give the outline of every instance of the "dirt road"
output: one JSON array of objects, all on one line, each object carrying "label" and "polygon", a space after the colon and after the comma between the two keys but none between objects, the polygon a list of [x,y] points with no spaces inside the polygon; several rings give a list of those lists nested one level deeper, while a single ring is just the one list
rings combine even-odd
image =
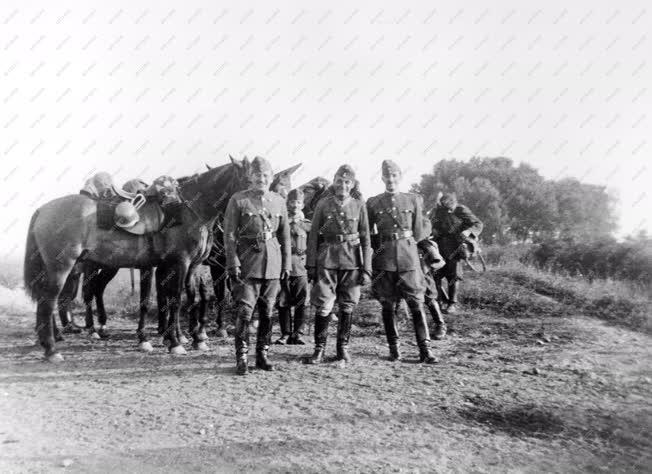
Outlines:
[{"label": "dirt road", "polygon": [[[402,323],[404,362],[389,362],[376,302],[364,301],[358,314],[352,342],[353,363],[344,367],[333,361],[320,366],[302,365],[301,357],[310,353],[312,346],[274,346],[271,354],[279,369],[271,373],[256,371],[246,377],[234,376],[233,341],[211,340],[211,352],[172,357],[160,346],[149,356],[136,351],[135,321],[115,314],[110,316],[111,339],[93,342],[83,336],[69,336],[60,346],[66,362],[56,366],[41,362],[41,351],[34,346],[34,314],[4,315],[0,318],[0,472],[146,472],[239,471],[542,472],[648,472],[652,463],[651,445],[652,409],[651,337],[608,325],[585,316],[522,318],[474,308],[450,319],[453,333],[435,346],[440,365],[420,366],[410,324]],[[334,355],[334,338],[331,332],[327,354]]]}]

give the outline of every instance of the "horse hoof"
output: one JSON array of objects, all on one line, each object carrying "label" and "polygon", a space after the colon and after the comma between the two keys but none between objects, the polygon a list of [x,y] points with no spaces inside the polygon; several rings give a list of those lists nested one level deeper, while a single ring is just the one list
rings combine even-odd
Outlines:
[{"label": "horse hoof", "polygon": [[179,338],[180,345],[181,344],[187,344],[189,342],[187,338],[183,335],[182,334]]},{"label": "horse hoof", "polygon": [[197,342],[193,343],[193,349],[201,351],[209,351],[210,349],[208,345],[205,341],[199,341],[201,342]]},{"label": "horse hoof", "polygon": [[197,335],[197,338],[201,341],[206,341],[209,339],[207,334],[205,330],[201,330]]},{"label": "horse hoof", "polygon": [[59,363],[64,361],[63,357],[58,351],[46,356],[46,361],[52,363]]},{"label": "horse hoof", "polygon": [[100,340],[101,338],[99,333],[97,332],[93,332],[90,334],[90,338],[94,340]]},{"label": "horse hoof", "polygon": [[161,336],[161,337],[158,338],[158,344],[166,346],[168,341],[167,340],[166,338]]},{"label": "horse hoof", "polygon": [[153,351],[153,348],[150,342],[148,341],[144,341],[140,343],[138,347],[140,351],[144,352],[149,353]]},{"label": "horse hoof", "polygon": [[173,355],[186,355],[187,353],[184,347],[180,345],[170,348],[170,354]]}]

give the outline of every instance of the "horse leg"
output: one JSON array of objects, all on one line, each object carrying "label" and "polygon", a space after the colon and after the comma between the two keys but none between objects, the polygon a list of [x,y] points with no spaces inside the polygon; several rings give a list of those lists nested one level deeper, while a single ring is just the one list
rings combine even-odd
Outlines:
[{"label": "horse leg", "polygon": [[207,312],[208,298],[206,282],[204,278],[200,274],[199,279],[199,300],[198,319],[199,327],[198,336],[200,340],[204,341],[208,341],[208,336],[206,332],[207,318]]},{"label": "horse leg", "polygon": [[163,283],[166,277],[164,265],[159,265],[155,271],[155,280],[158,317],[158,323],[157,332],[159,336],[164,337],[165,335],[168,324],[168,302]]},{"label": "horse leg", "polygon": [[140,269],[140,312],[137,333],[139,344],[139,349],[144,352],[152,352],[153,348],[147,337],[145,330],[145,322],[149,307],[152,284],[153,267],[145,269]]},{"label": "horse leg", "polygon": [[94,295],[96,300],[98,315],[98,322],[100,326],[98,333],[100,338],[104,338],[108,337],[106,330],[107,316],[104,304],[103,297],[104,292],[108,284],[115,276],[118,272],[117,268],[104,267],[100,272],[96,279],[94,286]]},{"label": "horse leg", "polygon": [[54,315],[54,309],[58,307],[58,298],[66,281],[66,277],[72,268],[71,264],[67,272],[60,271],[52,275],[48,275],[37,304],[37,331],[40,344],[44,348],[46,361],[51,362],[58,362],[63,361],[63,357],[60,353],[56,351],[54,330],[55,326]]},{"label": "horse leg", "polygon": [[93,285],[99,269],[90,265],[85,265],[84,269],[82,287],[82,295],[85,306],[85,328],[93,339],[95,334],[99,339],[99,337],[94,326],[93,308],[94,290]]},{"label": "horse leg", "polygon": [[171,290],[166,292],[168,295],[170,303],[170,319],[168,327],[168,335],[170,343],[170,353],[174,355],[182,355],[186,353],[180,340],[180,330],[179,319],[181,295],[185,285],[188,268],[188,264],[184,262],[180,262],[173,267],[167,276],[169,280],[167,287]]},{"label": "horse leg", "polygon": [[[195,274],[188,280],[188,284],[186,288],[187,298],[187,306],[189,310],[191,332],[193,340],[192,348],[203,351],[210,350],[206,342],[207,337],[204,330],[205,314],[201,315],[202,306],[205,313],[205,302],[201,302],[205,295],[201,295],[202,291],[200,287],[205,286],[202,278],[199,274]],[[195,300],[198,288],[200,292],[200,300],[198,304]]]},{"label": "horse leg", "polygon": [[226,338],[227,334],[224,326],[223,315],[226,302],[226,287],[225,280],[226,274],[223,268],[217,265],[211,265],[210,268],[211,276],[213,283],[215,298],[216,324],[217,324],[217,337]]},{"label": "horse leg", "polygon": [[63,333],[72,334],[78,334],[83,330],[75,324],[74,318],[70,309],[73,301],[77,293],[80,279],[80,274],[74,271],[70,273],[58,298],[58,310]]}]

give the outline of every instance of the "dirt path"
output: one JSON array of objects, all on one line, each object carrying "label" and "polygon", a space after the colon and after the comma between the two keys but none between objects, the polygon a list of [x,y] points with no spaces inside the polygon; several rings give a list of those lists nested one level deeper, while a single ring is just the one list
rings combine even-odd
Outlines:
[{"label": "dirt path", "polygon": [[[362,303],[352,343],[353,363],[344,368],[333,362],[316,367],[303,365],[300,360],[313,346],[274,346],[272,356],[279,369],[271,373],[256,371],[245,378],[234,376],[232,341],[211,341],[212,351],[171,358],[160,345],[150,356],[136,352],[135,322],[114,315],[110,321],[111,339],[94,343],[82,336],[69,336],[60,347],[67,361],[55,367],[41,362],[41,352],[33,344],[33,315],[0,316],[0,472],[49,472],[60,470],[75,472],[290,471],[580,472],[584,471],[625,472],[649,470],[652,465],[650,430],[652,425],[650,337],[579,316],[574,318],[509,318],[494,312],[468,311],[451,319],[452,335],[435,346],[442,363],[435,366],[420,366],[410,326],[403,324],[404,362],[389,363],[375,302]],[[334,355],[334,337],[330,334],[328,352]],[[543,323],[546,334],[537,336]]]}]

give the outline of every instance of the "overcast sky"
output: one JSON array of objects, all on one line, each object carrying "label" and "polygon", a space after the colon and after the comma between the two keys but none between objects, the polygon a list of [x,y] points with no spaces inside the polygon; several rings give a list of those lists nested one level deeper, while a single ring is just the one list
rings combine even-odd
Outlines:
[{"label": "overcast sky", "polygon": [[268,157],[277,170],[303,162],[294,182],[298,185],[319,174],[330,178],[341,163],[351,163],[357,170],[366,196],[382,191],[378,168],[383,159],[392,158],[404,167],[407,188],[440,159],[503,155],[535,166],[546,178],[576,177],[585,182],[607,185],[618,198],[619,236],[652,227],[649,216],[652,209],[650,160],[652,16],[648,2],[547,1],[543,2],[317,2],[137,2],[1,2],[0,9],[0,167],[2,219],[0,226],[0,255],[22,255],[28,219],[35,208],[56,197],[77,192],[89,174],[103,169],[112,173],[119,184],[135,176],[150,181],[161,174],[186,175],[227,161],[228,154]]}]

